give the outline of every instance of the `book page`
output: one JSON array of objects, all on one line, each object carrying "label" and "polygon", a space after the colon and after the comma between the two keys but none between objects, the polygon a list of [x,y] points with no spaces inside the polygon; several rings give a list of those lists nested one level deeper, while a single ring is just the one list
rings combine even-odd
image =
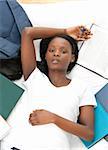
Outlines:
[{"label": "book page", "polygon": [[99,26],[94,24],[91,29],[91,31],[93,34],[93,35],[90,40],[85,41],[81,48],[79,53],[79,57],[77,63],[98,73],[99,74],[100,74],[105,77],[108,78],[108,30],[105,29]]}]

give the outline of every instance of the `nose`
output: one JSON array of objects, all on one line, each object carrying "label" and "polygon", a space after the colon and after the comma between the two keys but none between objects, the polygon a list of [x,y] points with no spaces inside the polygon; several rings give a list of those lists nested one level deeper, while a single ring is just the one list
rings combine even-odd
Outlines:
[{"label": "nose", "polygon": [[61,51],[58,50],[54,51],[54,56],[60,56],[60,52]]}]

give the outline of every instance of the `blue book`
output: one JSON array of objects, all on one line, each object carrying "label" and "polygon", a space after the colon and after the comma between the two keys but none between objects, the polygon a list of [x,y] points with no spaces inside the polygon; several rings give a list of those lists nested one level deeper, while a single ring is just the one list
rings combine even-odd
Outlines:
[{"label": "blue book", "polygon": [[108,114],[108,84],[107,84],[96,94],[96,98],[104,108]]},{"label": "blue book", "polygon": [[97,106],[95,109],[95,126],[94,130],[95,132],[95,136],[93,140],[93,141],[90,142],[83,140],[82,141],[87,148],[89,148],[93,146],[95,144],[105,136],[108,134],[108,84],[106,84],[97,94],[96,92],[95,98],[96,96]]}]

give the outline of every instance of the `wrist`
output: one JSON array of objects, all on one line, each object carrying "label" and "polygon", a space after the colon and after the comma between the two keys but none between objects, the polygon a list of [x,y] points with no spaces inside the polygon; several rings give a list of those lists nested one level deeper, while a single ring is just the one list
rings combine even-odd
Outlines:
[{"label": "wrist", "polygon": [[57,116],[58,115],[54,114],[52,116],[52,121],[51,122],[55,124],[56,124]]}]

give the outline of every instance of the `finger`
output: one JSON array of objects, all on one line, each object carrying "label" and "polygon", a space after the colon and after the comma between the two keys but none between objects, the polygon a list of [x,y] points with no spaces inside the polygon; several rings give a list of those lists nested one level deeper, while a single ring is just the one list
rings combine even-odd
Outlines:
[{"label": "finger", "polygon": [[85,38],[78,38],[78,41],[86,41],[92,37],[87,37]]},{"label": "finger", "polygon": [[29,121],[36,120],[37,118],[37,114],[36,113],[32,114],[34,113],[30,114],[29,119]]},{"label": "finger", "polygon": [[76,36],[79,38],[86,38],[90,37],[90,39],[93,34],[88,34],[86,33],[84,34]]},{"label": "finger", "polygon": [[29,116],[29,121],[30,123],[33,119],[33,116]]},{"label": "finger", "polygon": [[33,113],[36,113],[37,111],[38,110],[34,110]]},{"label": "finger", "polygon": [[88,35],[86,34],[82,36],[82,38],[86,38],[90,37],[91,39],[92,35]]},{"label": "finger", "polygon": [[83,35],[94,35],[90,32],[86,31],[81,34]]},{"label": "finger", "polygon": [[41,111],[43,111],[43,109],[38,110]]},{"label": "finger", "polygon": [[32,113],[28,116],[31,117],[32,117],[33,114]]},{"label": "finger", "polygon": [[89,36],[85,37],[85,39],[90,39],[91,37],[92,36]]},{"label": "finger", "polygon": [[84,26],[81,26],[79,27],[82,33],[85,33],[90,34],[91,32],[92,31]]},{"label": "finger", "polygon": [[31,119],[30,116],[28,121],[30,122],[28,123],[31,123]]},{"label": "finger", "polygon": [[81,32],[83,33],[84,32],[88,30],[83,26],[81,26],[79,27]]},{"label": "finger", "polygon": [[33,126],[38,125],[40,124],[37,122],[31,122],[32,127]]},{"label": "finger", "polygon": [[85,38],[77,38],[77,41],[85,41]]},{"label": "finger", "polygon": [[34,118],[36,119],[32,118],[29,118],[29,123],[31,124],[35,124],[33,125],[39,124],[39,123],[38,119]]},{"label": "finger", "polygon": [[87,28],[83,25],[80,25],[77,27],[82,28]]}]

